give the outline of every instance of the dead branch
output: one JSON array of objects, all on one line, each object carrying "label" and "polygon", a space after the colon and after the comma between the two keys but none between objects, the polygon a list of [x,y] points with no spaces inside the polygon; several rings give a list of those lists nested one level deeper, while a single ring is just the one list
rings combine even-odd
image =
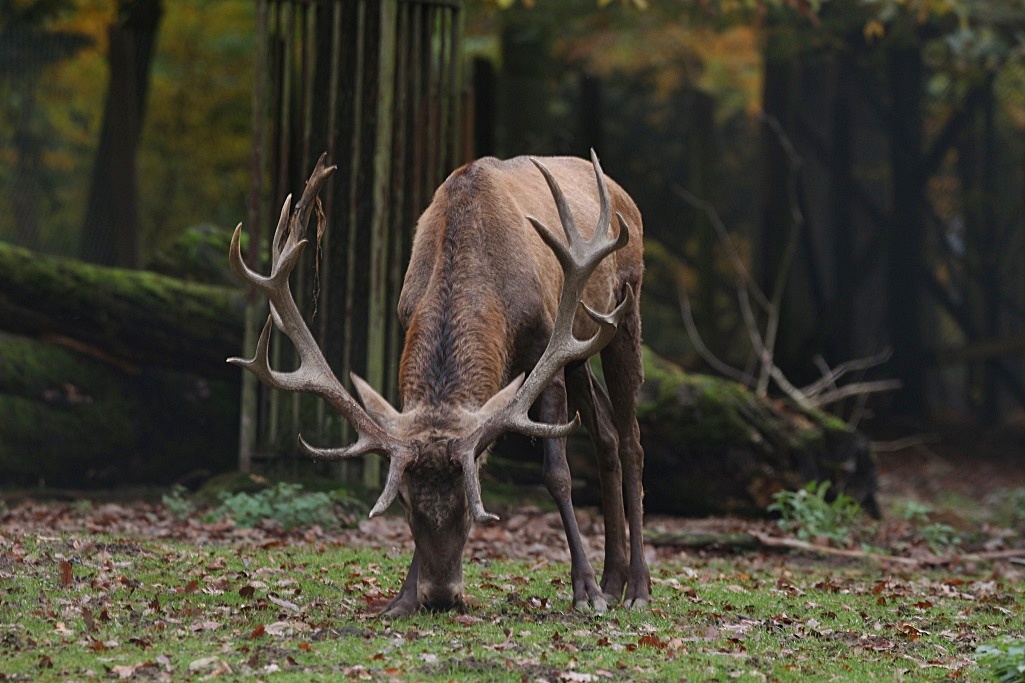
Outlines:
[{"label": "dead branch", "polygon": [[887,562],[909,566],[920,566],[921,562],[916,559],[897,556],[892,556],[858,550],[843,549],[820,545],[788,537],[776,537],[754,531],[750,534],[761,544],[766,547],[785,548],[854,559],[871,560],[883,563]]},{"label": "dead branch", "polygon": [[836,383],[847,373],[867,370],[887,362],[892,356],[892,348],[886,348],[875,355],[846,361],[833,368],[829,367],[821,356],[815,356],[815,362],[824,377],[802,388],[801,392],[812,398],[829,387],[837,388]]},{"label": "dead branch", "polygon": [[924,435],[916,435],[890,441],[873,441],[871,445],[873,452],[878,453],[886,453],[899,451],[908,448],[920,446],[932,443],[937,443],[941,440],[938,434],[926,434]]},{"label": "dead branch", "polygon": [[[820,356],[814,359],[824,377],[803,388],[795,387],[773,361],[780,320],[779,312],[790,268],[805,221],[800,207],[797,186],[797,172],[801,165],[801,159],[777,120],[766,116],[765,123],[776,135],[789,160],[791,171],[788,184],[792,221],[792,227],[774,279],[772,297],[767,298],[749,272],[720,216],[711,203],[678,186],[672,190],[687,203],[704,213],[718,235],[736,275],[735,283],[738,306],[757,366],[750,374],[734,368],[714,355],[704,342],[697,328],[685,289],[681,288],[679,293],[682,317],[687,333],[699,355],[716,371],[753,389],[756,395],[765,397],[771,380],[785,396],[804,409],[822,408],[853,396],[859,401],[852,424],[856,424],[869,394],[895,390],[901,386],[899,382],[890,380],[854,383],[841,387],[836,384],[844,375],[878,366],[890,358],[891,351],[887,349],[873,356],[851,360],[831,369]],[[765,328],[761,329],[751,300],[753,296],[765,315]]]},{"label": "dead branch", "polygon": [[764,546],[785,548],[854,559],[859,559],[917,567],[940,566],[965,562],[985,562],[997,560],[1007,560],[1016,564],[1025,562],[1025,549],[1020,548],[941,556],[933,555],[917,558],[887,555],[859,550],[843,549],[820,545],[788,537],[776,537],[757,531],[749,531],[750,535]]},{"label": "dead branch", "polygon": [[687,334],[696,351],[708,365],[728,378],[749,386],[753,378],[749,375],[738,370],[722,361],[709,350],[696,326],[686,289],[681,286],[678,291],[681,313]]},{"label": "dead branch", "polygon": [[809,403],[814,406],[820,408],[840,401],[852,396],[863,396],[869,394],[898,390],[903,384],[898,380],[881,380],[850,384],[810,398]]},{"label": "dead branch", "polygon": [[682,199],[696,209],[703,212],[710,221],[726,251],[728,257],[741,284],[752,291],[759,305],[764,309],[769,306],[769,301],[761,290],[748,270],[735,245],[729,232],[717,211],[710,201],[698,197],[683,187],[673,185],[672,190]]}]

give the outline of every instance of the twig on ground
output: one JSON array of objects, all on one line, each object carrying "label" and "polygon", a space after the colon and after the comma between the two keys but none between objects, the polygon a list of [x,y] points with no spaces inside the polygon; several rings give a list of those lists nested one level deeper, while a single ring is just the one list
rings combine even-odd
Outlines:
[{"label": "twig on ground", "polygon": [[777,537],[751,530],[750,535],[764,546],[785,548],[841,557],[870,560],[879,562],[921,567],[949,565],[964,562],[983,562],[997,560],[1007,560],[1014,563],[1025,563],[1025,549],[1020,548],[939,556],[933,555],[915,558],[882,554],[859,550],[837,548],[815,544],[790,537]]},{"label": "twig on ground", "polygon": [[871,444],[872,451],[878,453],[885,453],[894,452],[913,447],[940,442],[940,437],[936,434],[926,434],[922,435],[915,435],[899,439],[888,441],[873,441]]}]

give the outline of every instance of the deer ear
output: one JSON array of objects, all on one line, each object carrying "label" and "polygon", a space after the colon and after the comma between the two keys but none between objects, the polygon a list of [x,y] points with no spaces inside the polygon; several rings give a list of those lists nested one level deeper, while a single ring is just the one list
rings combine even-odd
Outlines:
[{"label": "deer ear", "polygon": [[489,399],[475,414],[482,423],[499,411],[504,409],[513,399],[525,379],[525,375],[522,373],[515,378],[504,388]]},{"label": "deer ear", "polygon": [[394,427],[401,414],[389,402],[360,377],[354,373],[350,373],[350,377],[365,409],[378,424],[384,427]]}]

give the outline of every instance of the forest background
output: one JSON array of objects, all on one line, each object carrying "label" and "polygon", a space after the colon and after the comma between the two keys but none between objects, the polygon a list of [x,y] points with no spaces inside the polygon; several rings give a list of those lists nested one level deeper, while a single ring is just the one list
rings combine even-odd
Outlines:
[{"label": "forest background", "polygon": [[[859,380],[899,381],[901,389],[850,397],[830,407],[870,431],[886,432],[901,417],[899,433],[955,424],[1021,429],[1025,397],[1025,5],[1020,0],[720,1],[538,2],[466,2],[464,9],[467,111],[474,132],[469,156],[600,152],[605,169],[632,193],[645,216],[648,269],[644,302],[646,340],[656,351],[690,369],[730,373],[771,394],[814,383],[844,363],[864,361]],[[196,0],[182,4],[140,0],[19,0],[0,8],[0,239],[32,250],[117,266],[150,269],[222,284],[229,282],[223,250],[181,261],[195,239],[219,244],[243,216],[251,181],[254,3],[244,0]],[[126,31],[137,37],[120,68],[113,56]],[[756,287],[766,296],[753,321],[743,306]],[[757,370],[767,352],[777,373]]]}]

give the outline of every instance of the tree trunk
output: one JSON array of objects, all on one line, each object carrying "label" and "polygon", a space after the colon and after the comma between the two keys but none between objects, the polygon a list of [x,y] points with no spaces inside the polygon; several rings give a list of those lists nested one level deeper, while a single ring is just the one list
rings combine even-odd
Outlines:
[{"label": "tree trunk", "polygon": [[[785,44],[786,39],[771,31],[765,50],[765,70],[763,88],[762,162],[760,184],[760,233],[757,242],[756,277],[763,292],[771,298],[779,283],[785,284],[791,277],[791,273],[782,273],[781,269],[788,268],[787,250],[794,237],[793,232],[797,227],[794,221],[794,170],[782,138],[783,134],[794,140],[797,88],[797,73],[794,56],[788,53]],[[778,332],[774,341],[774,356],[776,364],[786,369],[799,365],[794,357],[794,352],[799,343],[797,330],[792,322],[801,318],[794,310],[797,301],[783,295],[778,313]]]},{"label": "tree trunk", "polygon": [[856,249],[854,211],[854,161],[852,117],[853,58],[842,51],[837,57],[832,108],[831,154],[829,164],[832,198],[832,215],[834,278],[834,297],[830,307],[833,312],[830,328],[829,349],[834,360],[854,358],[858,351],[852,331],[857,329],[854,301],[856,275],[854,268]]},{"label": "tree trunk", "polygon": [[119,17],[108,29],[109,49],[109,83],[99,143],[95,160],[80,244],[80,256],[86,260],[100,264],[133,267],[137,264],[138,220],[136,154],[143,121],[149,74],[157,29],[162,12],[162,0],[122,0],[118,3]]},{"label": "tree trunk", "polygon": [[33,68],[22,87],[22,98],[12,98],[17,104],[18,113],[17,132],[15,136],[15,166],[17,170],[14,178],[11,204],[16,225],[15,240],[21,245],[34,250],[40,246],[40,207],[43,197],[42,159],[45,141],[39,130],[42,117],[36,102],[36,90],[38,86],[40,71]]},{"label": "tree trunk", "polygon": [[[965,243],[968,279],[965,297],[973,324],[968,340],[969,345],[993,343],[1000,335],[999,324],[1002,292],[999,250],[1004,246],[1000,244],[995,207],[998,200],[995,174],[998,167],[994,115],[994,95],[991,80],[979,88],[983,93],[970,125],[966,126],[958,153],[958,162],[962,188]],[[971,367],[965,394],[971,397],[979,417],[984,423],[992,424],[998,416],[998,387],[999,366],[997,358],[989,358]]]},{"label": "tree trunk", "polygon": [[925,207],[921,100],[922,96],[923,70],[920,48],[917,43],[890,47],[887,64],[891,102],[890,117],[890,167],[893,203],[889,250],[888,303],[889,329],[894,352],[890,366],[902,383],[902,389],[896,396],[894,409],[906,414],[921,414],[926,411],[923,357],[921,283],[924,266]]}]

